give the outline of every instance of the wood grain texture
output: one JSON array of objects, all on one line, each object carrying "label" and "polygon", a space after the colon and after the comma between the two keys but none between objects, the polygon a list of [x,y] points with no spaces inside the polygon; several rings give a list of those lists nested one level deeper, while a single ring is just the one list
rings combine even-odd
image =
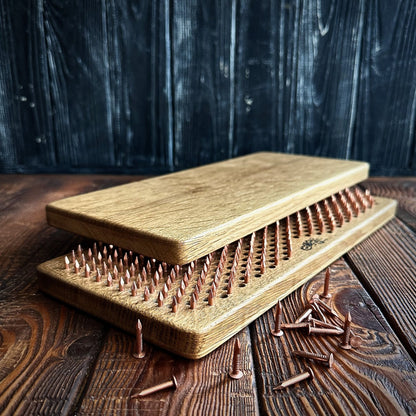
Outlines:
[{"label": "wood grain texture", "polygon": [[396,199],[398,203],[398,207],[396,215],[414,231],[416,231],[416,179],[411,177],[407,178],[392,178],[388,179],[384,178],[371,178],[365,181],[363,185],[371,191],[375,195]]},{"label": "wood grain texture", "polygon": [[[382,310],[384,315],[408,349],[413,358],[416,359],[416,324],[414,319],[415,301],[416,297],[415,280],[416,261],[415,254],[416,239],[413,233],[396,218],[372,238],[366,241],[358,248],[347,254],[347,259],[350,265]],[[393,265],[393,272],[389,269],[387,265]]]},{"label": "wood grain texture", "polygon": [[371,163],[374,174],[411,174],[415,172],[415,151],[416,77],[413,64],[416,57],[415,11],[411,0],[399,2],[332,2],[291,0],[283,2],[231,1],[137,1],[129,0],[93,3],[83,0],[75,7],[70,3],[53,0],[38,2],[4,0],[0,8],[0,59],[0,91],[2,102],[0,117],[0,172],[72,171],[163,172],[198,165],[260,150],[273,150],[343,158],[361,159]]},{"label": "wood grain texture", "polygon": [[[213,353],[198,361],[187,360],[155,348],[145,343],[146,356],[138,361],[131,356],[134,350],[134,341],[132,337],[112,329],[97,360],[89,385],[77,414],[82,415],[100,414],[137,415],[147,414],[152,415],[190,415],[213,414],[239,415],[243,414],[258,415],[257,393],[251,353],[252,348],[249,330],[246,328]],[[241,366],[244,376],[241,380],[233,380],[228,375],[232,361],[234,341],[237,337],[242,345]],[[144,397],[133,399],[130,396],[146,388],[170,379],[174,374],[178,382],[177,390],[169,389]]]},{"label": "wood grain texture", "polygon": [[67,250],[79,241],[71,235],[47,226],[44,214],[44,205],[52,200],[107,185],[114,185],[127,178],[114,178],[80,177],[68,187],[68,182],[60,176],[30,176],[1,176],[0,211],[0,225],[3,242],[0,246],[0,265],[1,269],[0,290],[0,409],[1,415],[56,414],[67,415],[72,414],[85,385],[90,370],[98,354],[105,331],[104,325],[90,317],[68,308],[40,293],[36,283],[36,263],[48,259],[51,253],[58,254],[62,249]]},{"label": "wood grain texture", "polygon": [[[295,414],[316,415],[339,414],[359,415],[414,414],[416,407],[414,396],[416,389],[416,366],[368,294],[348,267],[344,261],[340,260],[331,266],[330,290],[333,295],[332,304],[337,313],[343,316],[350,310],[352,317],[354,335],[360,336],[363,341],[361,346],[347,351],[339,348],[340,337],[320,336],[306,336],[300,331],[286,331],[279,339],[268,334],[274,323],[273,310],[268,311],[252,325],[254,363],[259,369],[257,381],[259,390],[260,408],[262,414]],[[313,294],[322,292],[324,273],[320,273],[306,285],[286,298],[283,302],[284,313],[282,322],[293,322],[302,311]],[[335,360],[332,368],[294,357],[291,352],[295,349],[313,351],[325,354],[332,352]],[[315,374],[314,381],[308,380],[281,391],[273,392],[272,388],[280,381],[293,375],[305,371],[306,366],[311,366]]]},{"label": "wood grain texture", "polygon": [[366,178],[368,174],[368,165],[361,162],[309,157],[268,152],[262,152],[150,179],[51,203],[46,208],[48,223],[53,226],[100,241],[116,245],[173,264],[184,264],[208,254],[264,226],[304,208]]}]

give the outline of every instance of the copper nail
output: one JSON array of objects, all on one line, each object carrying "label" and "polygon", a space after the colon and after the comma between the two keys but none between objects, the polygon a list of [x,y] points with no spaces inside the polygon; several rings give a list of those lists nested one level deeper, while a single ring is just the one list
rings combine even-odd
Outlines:
[{"label": "copper nail", "polygon": [[162,307],[163,306],[164,298],[163,293],[161,292],[159,292],[159,294],[157,298],[157,301],[158,307]]},{"label": "copper nail", "polygon": [[75,260],[74,267],[74,271],[77,275],[80,271],[80,266],[78,260]]},{"label": "copper nail", "polygon": [[113,280],[110,272],[108,272],[107,279],[107,286],[110,287],[112,286],[112,280]]},{"label": "copper nail", "polygon": [[86,264],[85,267],[85,276],[86,278],[90,277],[90,268],[88,264]]},{"label": "copper nail", "polygon": [[303,321],[312,313],[313,310],[310,306],[303,311],[301,315],[299,315],[295,321],[295,323],[299,323]]},{"label": "copper nail", "polygon": [[150,297],[150,293],[148,288],[147,285],[144,289],[143,295],[144,301],[148,301]]},{"label": "copper nail", "polygon": [[137,294],[137,285],[135,281],[134,280],[131,286],[131,294],[132,296],[136,296]]},{"label": "copper nail", "polygon": [[229,376],[234,379],[239,379],[243,377],[243,374],[240,368],[241,368],[241,344],[239,340],[240,339],[236,339],[234,345],[234,350],[232,368],[230,372],[229,371]]},{"label": "copper nail", "polygon": [[351,321],[352,321],[350,312],[348,312],[345,317],[344,326],[344,332],[342,340],[339,346],[344,349],[346,350],[351,349],[350,339],[351,331]]},{"label": "copper nail", "polygon": [[125,285],[124,281],[122,277],[120,277],[119,286],[119,291],[124,291]]},{"label": "copper nail", "polygon": [[282,329],[298,329],[309,328],[310,326],[311,325],[307,322],[299,322],[297,323],[282,323],[281,326]]},{"label": "copper nail", "polygon": [[322,298],[330,299],[332,296],[329,292],[330,273],[330,269],[329,266],[326,270],[324,284],[324,288],[323,293],[319,296]]},{"label": "copper nail", "polygon": [[313,318],[309,317],[311,318],[307,321],[310,322],[313,326],[317,327],[328,328],[336,329],[339,331],[343,330],[339,326],[326,322]]},{"label": "copper nail", "polygon": [[142,325],[140,319],[138,319],[136,325],[136,336],[135,351],[132,355],[136,358],[142,358],[146,355],[143,349],[142,328]]},{"label": "copper nail", "polygon": [[275,323],[274,330],[271,331],[271,333],[274,337],[275,336],[279,337],[283,335],[283,331],[281,330],[282,322],[282,308],[281,301],[279,300],[276,306],[275,317]]},{"label": "copper nail", "polygon": [[96,282],[101,282],[101,276],[102,278],[101,273],[101,272],[98,268],[97,271],[96,278]]},{"label": "copper nail", "polygon": [[131,396],[131,398],[135,398],[149,395],[150,394],[166,389],[173,387],[176,389],[178,386],[177,380],[176,380],[175,376],[172,376],[172,380],[165,382],[149,388],[145,389],[138,393]]},{"label": "copper nail", "polygon": [[128,270],[126,270],[125,275],[125,283],[128,284],[129,284],[131,276]]},{"label": "copper nail", "polygon": [[213,306],[214,304],[214,296],[213,291],[214,290],[210,289],[208,297],[208,304],[209,306]]},{"label": "copper nail", "polygon": [[192,294],[190,301],[190,309],[193,309],[191,310],[195,309],[196,305],[196,299],[195,294]]},{"label": "copper nail", "polygon": [[307,334],[309,335],[313,334],[320,335],[341,335],[345,332],[342,330],[331,328],[320,328],[309,326]]},{"label": "copper nail", "polygon": [[279,221],[276,221],[275,227],[275,231],[274,250],[274,265],[277,266],[279,262],[279,242],[280,236],[279,225]]},{"label": "copper nail", "polygon": [[334,360],[333,352],[327,355],[326,355],[314,353],[307,351],[302,351],[296,350],[292,352],[294,353],[293,354],[299,357],[310,359],[317,361],[322,362],[328,365],[328,367],[332,367]]},{"label": "copper nail", "polygon": [[177,312],[178,302],[176,296],[173,296],[172,299],[172,312],[175,313]]},{"label": "copper nail", "polygon": [[314,378],[314,374],[311,368],[307,366],[307,371],[303,373],[297,375],[283,381],[280,384],[273,388],[273,391],[276,391],[281,390],[289,386],[301,381],[305,380],[309,378],[313,379]]},{"label": "copper nail", "polygon": [[69,270],[70,266],[69,268],[70,263],[69,258],[66,256],[65,255],[64,261],[65,265],[65,269],[68,270]]}]

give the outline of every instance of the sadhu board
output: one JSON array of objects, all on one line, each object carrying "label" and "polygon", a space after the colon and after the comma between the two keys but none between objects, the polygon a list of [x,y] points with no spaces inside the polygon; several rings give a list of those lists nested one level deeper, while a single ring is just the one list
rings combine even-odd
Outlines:
[{"label": "sadhu board", "polygon": [[368,176],[368,163],[275,153],[258,153],[230,160],[68,198],[49,204],[46,209],[49,224],[92,239],[90,246],[74,248],[72,252],[37,266],[40,289],[59,299],[133,333],[138,318],[142,322],[144,339],[182,356],[197,359],[209,353],[354,246],[394,216],[397,202],[388,199],[375,198],[356,184]]}]

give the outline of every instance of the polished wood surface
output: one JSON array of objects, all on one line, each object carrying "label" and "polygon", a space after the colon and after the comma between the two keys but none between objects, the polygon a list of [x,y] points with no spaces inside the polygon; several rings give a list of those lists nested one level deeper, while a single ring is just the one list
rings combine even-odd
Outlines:
[{"label": "polished wood surface", "polygon": [[277,220],[300,210],[368,177],[369,164],[361,162],[268,152],[263,152],[224,161],[99,191],[52,202],[46,207],[48,224],[90,238],[119,246],[168,263],[183,265],[204,256]]},{"label": "polished wood surface", "polygon": [[[80,415],[103,414],[121,415],[134,414],[293,414],[294,410],[304,414],[412,414],[416,413],[415,290],[414,278],[416,237],[414,232],[416,179],[371,179],[365,183],[375,195],[396,197],[399,202],[397,217],[332,265],[331,289],[334,309],[342,315],[351,310],[354,333],[362,338],[362,345],[349,351],[340,350],[336,337],[306,337],[303,333],[287,331],[282,338],[274,338],[269,334],[273,321],[273,309],[267,312],[212,353],[199,360],[185,359],[145,343],[146,357],[140,360],[133,359],[134,337],[49,297],[39,291],[36,278],[36,265],[71,250],[82,239],[67,232],[50,227],[46,223],[44,209],[46,203],[68,196],[129,182],[141,178],[117,176],[12,176],[0,176],[0,222],[2,241],[0,248],[0,408],[1,414],[76,414]],[[293,320],[313,294],[322,292],[324,273],[319,273],[316,277],[283,300],[284,321]],[[330,369],[313,362],[308,363],[292,356],[290,351],[303,348],[323,352],[333,351],[335,357],[334,366]],[[279,392],[271,391],[278,382],[305,369],[307,364],[313,368],[316,377]],[[178,378],[178,390],[168,390],[138,399],[131,399],[131,395],[145,388],[170,379],[172,373]],[[235,381],[228,377],[236,336],[241,341],[243,378]]]}]

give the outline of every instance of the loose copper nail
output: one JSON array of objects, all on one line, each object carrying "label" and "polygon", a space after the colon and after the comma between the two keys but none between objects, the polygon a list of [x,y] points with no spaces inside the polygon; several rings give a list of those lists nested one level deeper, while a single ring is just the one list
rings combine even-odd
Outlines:
[{"label": "loose copper nail", "polygon": [[292,353],[296,356],[317,361],[322,362],[328,365],[328,367],[332,367],[334,360],[333,352],[327,355],[326,355],[314,353],[307,351],[302,351],[296,350]]},{"label": "loose copper nail", "polygon": [[275,315],[274,330],[271,331],[271,335],[279,337],[283,335],[283,331],[281,330],[282,322],[282,307],[280,299],[277,303],[275,313]]},{"label": "loose copper nail", "polygon": [[310,306],[303,311],[301,315],[299,315],[295,321],[295,323],[299,323],[303,321],[312,313],[313,310]]},{"label": "loose copper nail", "polygon": [[135,281],[134,280],[131,286],[131,295],[133,296],[137,296],[137,285]]},{"label": "loose copper nail", "polygon": [[347,350],[351,349],[350,339],[351,331],[351,321],[352,321],[350,312],[348,312],[345,317],[344,326],[344,332],[342,340],[339,346],[344,349]]},{"label": "loose copper nail", "polygon": [[322,298],[330,299],[332,296],[329,292],[330,274],[330,269],[329,266],[326,270],[325,276],[323,293],[319,296]]},{"label": "loose copper nail", "polygon": [[229,376],[234,379],[240,379],[243,375],[243,374],[240,368],[241,368],[241,344],[239,340],[240,339],[236,339],[234,345],[234,350],[232,368],[230,372],[229,371]]},{"label": "loose copper nail", "polygon": [[311,298],[310,303],[316,303],[330,315],[334,317],[336,317],[338,316],[335,310],[333,309],[327,304],[321,300],[318,294],[316,294]]},{"label": "loose copper nail", "polygon": [[273,391],[278,391],[283,389],[298,382],[305,380],[309,378],[313,379],[314,378],[314,374],[311,368],[307,366],[307,371],[303,373],[297,375],[283,381],[275,387],[274,386]]},{"label": "loose copper nail", "polygon": [[282,323],[281,326],[282,329],[296,329],[309,328],[310,326],[311,325],[307,322],[299,322],[297,323]]},{"label": "loose copper nail", "polygon": [[65,265],[65,269],[68,270],[70,269],[69,264],[70,266],[70,262],[68,257],[66,256],[65,255],[64,261]]},{"label": "loose copper nail", "polygon": [[318,304],[316,303],[311,303],[310,305],[313,310],[313,311],[320,320],[324,322],[327,322],[327,320],[323,312],[320,308]]},{"label": "loose copper nail", "polygon": [[173,387],[176,389],[178,386],[177,380],[176,380],[175,376],[172,376],[172,380],[165,382],[149,388],[145,389],[138,393],[131,396],[131,398],[135,398],[149,395],[150,394],[166,389]]},{"label": "loose copper nail", "polygon": [[136,325],[136,336],[135,351],[132,355],[134,357],[139,359],[144,357],[145,353],[143,347],[142,329],[142,325],[140,319],[138,319]]},{"label": "loose copper nail", "polygon": [[339,331],[343,330],[339,326],[326,322],[313,318],[309,317],[311,318],[307,321],[310,322],[313,326],[317,327],[328,328],[336,329]]},{"label": "loose copper nail", "polygon": [[319,335],[341,335],[345,332],[342,330],[331,328],[320,328],[309,326],[307,334],[308,335],[314,334]]}]

